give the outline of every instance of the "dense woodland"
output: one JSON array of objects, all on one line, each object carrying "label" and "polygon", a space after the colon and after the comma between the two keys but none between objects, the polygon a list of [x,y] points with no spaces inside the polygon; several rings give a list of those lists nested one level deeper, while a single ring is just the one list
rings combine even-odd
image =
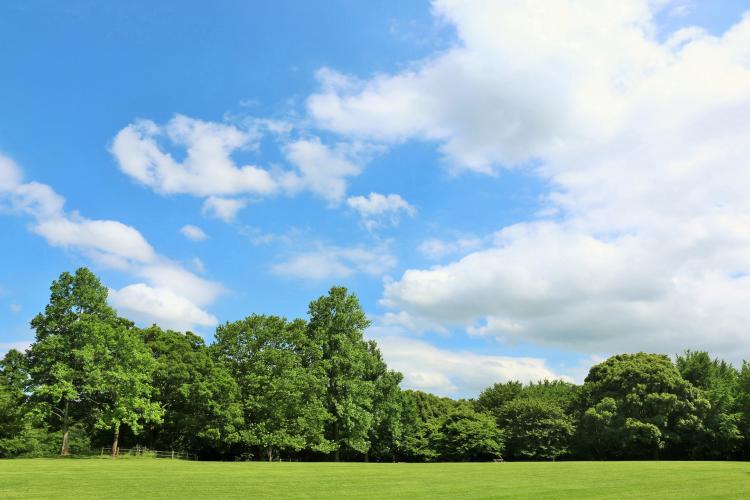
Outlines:
[{"label": "dense woodland", "polygon": [[484,390],[476,400],[456,400],[400,388],[401,374],[388,369],[375,342],[362,338],[369,323],[356,297],[340,286],[310,303],[307,320],[255,315],[219,326],[211,346],[197,335],[152,327],[138,328],[107,305],[107,289],[84,267],[53,282],[48,306],[30,322],[37,339],[25,353],[11,349],[0,362],[0,457],[88,454],[102,447],[133,447],[188,452],[206,460],[333,460],[428,461],[596,459],[745,459],[750,457],[750,363],[738,369],[703,352],[686,352],[673,362],[666,354],[620,354],[592,367],[582,386],[554,380],[527,385],[516,382],[498,383]]}]

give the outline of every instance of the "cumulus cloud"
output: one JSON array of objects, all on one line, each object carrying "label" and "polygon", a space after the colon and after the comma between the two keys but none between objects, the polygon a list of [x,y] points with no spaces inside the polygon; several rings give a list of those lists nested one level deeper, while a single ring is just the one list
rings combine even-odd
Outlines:
[{"label": "cumulus cloud", "polygon": [[318,244],[315,249],[294,254],[284,261],[273,265],[271,269],[276,274],[284,276],[313,280],[322,280],[348,277],[355,274],[365,274],[373,276],[381,276],[396,265],[396,258],[383,246],[370,249],[358,246],[350,247]]},{"label": "cumulus cloud", "polygon": [[[270,172],[252,165],[236,165],[231,156],[234,152],[251,147],[256,138],[253,134],[230,125],[204,121],[176,114],[164,127],[149,120],[141,120],[127,126],[115,136],[111,149],[122,171],[144,185],[164,194],[191,194],[199,196],[220,195],[234,195],[242,193],[270,194],[278,188]],[[163,138],[170,146],[186,149],[186,157],[183,162],[176,161],[169,152],[165,152],[159,142]]]},{"label": "cumulus cloud", "polygon": [[180,229],[180,233],[187,238],[193,241],[205,241],[208,237],[204,231],[200,227],[193,225],[185,225]]},{"label": "cumulus cloud", "polygon": [[[717,37],[693,26],[663,35],[655,21],[661,2],[508,2],[444,0],[433,3],[438,17],[454,25],[460,41],[451,49],[408,66],[405,71],[362,79],[325,69],[318,74],[322,89],[307,100],[308,111],[320,126],[354,139],[395,143],[412,139],[434,141],[452,169],[494,173],[503,168],[528,168],[552,187],[542,207],[555,214],[555,221],[531,220],[512,225],[484,238],[495,242],[487,249],[466,247],[468,255],[445,265],[405,271],[400,279],[386,284],[382,304],[421,319],[466,327],[471,334],[530,340],[593,352],[646,349],[674,352],[687,347],[707,348],[735,360],[750,356],[743,340],[750,315],[744,304],[750,296],[750,141],[750,15]],[[447,246],[432,242],[421,248],[428,254],[445,255]]]},{"label": "cumulus cloud", "polygon": [[377,342],[390,368],[400,371],[404,376],[403,387],[422,390],[445,396],[476,396],[480,391],[494,383],[515,380],[524,382],[559,379],[572,380],[568,377],[558,374],[549,368],[543,359],[526,357],[495,356],[466,351],[440,349],[424,341],[407,337],[391,336],[377,337]]},{"label": "cumulus cloud", "polygon": [[155,322],[164,328],[179,330],[189,330],[197,326],[211,327],[218,323],[217,318],[201,309],[185,297],[178,295],[168,288],[155,288],[142,283],[127,286],[117,290],[111,289],[109,294],[110,302],[121,313],[136,321],[143,323]]},{"label": "cumulus cloud", "polygon": [[[621,88],[666,57],[648,37],[653,28],[647,2],[545,2],[544,6],[530,2],[458,1],[446,0],[433,2],[433,10],[443,19],[456,27],[461,43],[451,50],[412,65],[404,72],[363,80],[325,68],[318,72],[321,90],[307,99],[308,111],[320,126],[344,134],[365,139],[398,142],[413,138],[439,142],[441,150],[452,167],[491,173],[497,164],[514,165],[547,151],[580,133],[581,126],[597,127],[602,114],[617,113],[617,109],[607,105],[601,107],[602,100],[617,98]],[[615,89],[605,83],[609,78],[617,79]]]},{"label": "cumulus cloud", "polygon": [[480,248],[483,244],[482,239],[472,236],[466,236],[451,240],[447,240],[435,238],[430,238],[425,240],[419,245],[418,250],[420,253],[430,259],[439,260],[447,256],[458,254],[464,254],[470,251]]},{"label": "cumulus cloud", "polygon": [[247,205],[247,200],[235,198],[228,198],[213,196],[206,198],[202,208],[202,213],[207,216],[221,219],[226,222],[231,222],[235,220],[237,213]]},{"label": "cumulus cloud", "polygon": [[6,210],[31,216],[34,220],[31,230],[44,238],[50,245],[78,250],[100,262],[105,263],[113,267],[125,267],[133,263],[144,263],[153,261],[156,257],[154,250],[141,234],[133,228],[117,221],[107,220],[93,220],[83,217],[76,212],[68,213],[64,208],[65,200],[49,186],[35,182],[23,182],[21,170],[10,158],[0,156],[0,199],[5,205]]},{"label": "cumulus cloud", "polygon": [[284,149],[286,157],[290,163],[296,167],[297,171],[288,173],[284,178],[284,183],[288,190],[293,191],[306,188],[335,205],[342,200],[346,193],[347,187],[347,178],[358,175],[362,172],[361,156],[367,153],[367,148],[360,144],[339,144],[334,148],[326,146],[317,138],[293,141],[287,144]]},{"label": "cumulus cloud", "polygon": [[120,290],[112,290],[112,302],[122,306],[125,310],[138,312],[138,318],[148,322],[157,321],[173,324],[206,326],[211,315],[199,308],[210,304],[224,290],[220,284],[196,276],[164,256],[158,254],[138,230],[119,221],[87,219],[76,212],[65,211],[65,199],[55,192],[50,186],[36,182],[24,182],[22,171],[10,158],[0,155],[0,205],[7,212],[30,216],[33,220],[30,230],[44,238],[50,245],[76,251],[91,259],[101,266],[126,272],[144,279],[147,283],[138,283]]},{"label": "cumulus cloud", "polygon": [[[204,213],[230,222],[248,202],[242,196],[264,197],[284,193],[291,195],[307,190],[334,205],[345,197],[348,179],[361,173],[363,165],[378,148],[361,141],[343,142],[330,146],[323,143],[318,137],[292,138],[289,134],[295,129],[291,124],[272,120],[239,120],[237,124],[210,122],[177,114],[165,124],[161,125],[149,120],[138,120],[119,131],[112,142],[111,151],[122,171],[135,180],[161,194],[188,194],[205,199]],[[236,158],[242,154],[257,149],[258,142],[267,131],[273,135],[281,152],[291,166],[286,170],[277,166],[265,168],[249,164],[241,164]],[[181,162],[171,151],[185,152]]]},{"label": "cumulus cloud", "polygon": [[394,225],[398,224],[400,214],[404,213],[412,217],[416,212],[416,209],[398,194],[391,194],[385,195],[378,193],[372,192],[367,196],[352,196],[347,199],[347,205],[359,214],[365,226],[370,230],[382,224],[386,221]]}]

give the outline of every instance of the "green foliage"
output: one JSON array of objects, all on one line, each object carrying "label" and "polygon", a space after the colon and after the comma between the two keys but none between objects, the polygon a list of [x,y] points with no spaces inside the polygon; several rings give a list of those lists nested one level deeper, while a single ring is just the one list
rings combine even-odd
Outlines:
[{"label": "green foliage", "polygon": [[112,430],[117,441],[121,426],[127,425],[131,432],[138,435],[144,422],[160,422],[163,414],[163,409],[158,402],[152,400],[152,374],[155,367],[155,363],[151,353],[142,341],[138,330],[127,326],[112,327],[106,324],[99,324],[99,328],[92,328],[92,333],[99,334],[90,341],[90,348],[97,368],[87,375],[86,396],[93,404],[91,410],[96,428]]},{"label": "green foliage", "polygon": [[69,433],[71,424],[89,422],[99,428],[113,429],[116,437],[122,424],[127,424],[133,432],[138,432],[142,421],[159,420],[161,413],[159,406],[150,400],[150,380],[153,360],[138,336],[131,322],[118,317],[113,309],[106,304],[107,290],[87,268],[80,268],[74,275],[63,273],[52,283],[50,301],[43,313],[36,316],[31,323],[36,332],[36,338],[29,350],[30,387],[36,402],[44,408],[50,425],[62,432],[61,455],[69,454]]},{"label": "green foliage", "polygon": [[369,371],[369,377],[374,383],[372,405],[372,422],[369,432],[369,440],[371,444],[370,453],[379,459],[394,459],[403,439],[404,431],[402,419],[402,414],[404,406],[402,392],[399,386],[403,378],[402,374],[388,369],[375,343],[371,341],[368,345],[370,366]]},{"label": "green foliage", "polygon": [[434,436],[441,459],[453,461],[467,461],[488,460],[501,457],[504,442],[503,433],[497,426],[494,419],[489,415],[477,412],[468,407],[457,410],[446,417],[439,427],[437,432]]},{"label": "green foliage", "polygon": [[692,441],[696,433],[702,429],[702,418],[709,406],[698,390],[685,380],[667,356],[639,353],[614,356],[602,363],[592,367],[583,385],[581,399],[583,411],[580,428],[580,436],[584,449],[597,458],[616,457],[639,458],[658,457],[662,450],[676,450]]},{"label": "green foliage", "polygon": [[325,373],[319,362],[319,349],[308,340],[304,321],[298,320],[290,322],[278,317],[253,315],[245,319],[220,326],[217,330],[213,351],[220,362],[225,364],[240,387],[242,408],[244,413],[244,424],[240,432],[243,442],[248,446],[259,446],[266,450],[269,460],[273,455],[273,449],[288,451],[306,449],[318,451],[330,451],[333,445],[324,437],[324,425],[332,418],[324,403],[326,382]]},{"label": "green foliage", "polygon": [[25,389],[28,384],[28,376],[26,371],[24,355],[16,350],[10,350],[0,362],[0,457],[8,457],[20,454],[20,450],[23,446],[23,435],[26,429],[26,415],[28,411],[27,397]]},{"label": "green foliage", "polygon": [[701,435],[695,436],[691,452],[692,458],[717,458],[724,459],[731,458],[742,442],[743,436],[740,428],[742,424],[742,414],[739,399],[740,376],[738,371],[726,362],[716,359],[712,360],[706,351],[686,351],[683,355],[677,357],[676,364],[683,378],[699,389],[710,405],[704,417]]},{"label": "green foliage", "polygon": [[500,427],[505,430],[506,441],[509,456],[521,459],[555,459],[569,453],[572,437],[575,431],[574,423],[572,417],[566,414],[554,399],[547,399],[540,397],[526,397],[515,399],[503,405],[499,417]]},{"label": "green foliage", "polygon": [[499,419],[501,410],[504,405],[518,397],[521,393],[523,389],[521,382],[515,381],[511,381],[503,383],[497,383],[486,389],[481,392],[475,404],[478,411],[482,411],[493,415]]},{"label": "green foliage", "polygon": [[108,444],[106,432],[128,445],[145,444],[150,448],[186,451],[207,458],[320,458],[332,452],[336,458],[388,461],[451,461],[490,460],[505,452],[505,458],[521,460],[553,460],[557,458],[747,458],[750,454],[750,364],[744,363],[740,370],[701,351],[687,351],[673,363],[667,356],[641,353],[617,355],[593,367],[582,386],[558,380],[524,384],[514,381],[495,384],[482,391],[476,401],[456,400],[400,388],[402,375],[389,369],[375,342],[363,338],[369,323],[356,296],[339,286],[309,304],[309,322],[257,315],[219,326],[211,346],[194,334],[162,330],[157,325],[141,330],[107,306],[107,289],[84,267],[73,274],[64,273],[52,283],[49,304],[31,322],[37,337],[27,353],[10,350],[0,362],[0,457],[87,453],[93,445]]},{"label": "green foliage", "polygon": [[328,294],[310,302],[307,335],[317,354],[312,365],[316,371],[319,367],[324,375],[325,399],[325,409],[332,416],[326,428],[326,438],[333,443],[337,460],[341,450],[347,448],[362,453],[368,452],[371,444],[369,438],[370,429],[373,424],[373,402],[375,395],[375,385],[371,372],[373,354],[368,343],[363,340],[364,331],[370,324],[356,296],[349,293],[344,287],[332,287]]},{"label": "green foliage", "polygon": [[164,331],[155,325],[142,331],[142,338],[155,360],[153,375],[154,398],[165,410],[163,421],[148,428],[145,436],[151,447],[156,449],[186,451],[212,450],[214,454],[221,454],[222,449],[239,441],[241,428],[244,422],[239,388],[235,379],[226,367],[213,359],[203,339],[189,332],[184,334],[170,330]]}]

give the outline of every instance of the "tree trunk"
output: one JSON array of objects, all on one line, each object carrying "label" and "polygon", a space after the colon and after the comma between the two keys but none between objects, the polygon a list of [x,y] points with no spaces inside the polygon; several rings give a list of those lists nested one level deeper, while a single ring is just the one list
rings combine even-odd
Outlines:
[{"label": "tree trunk", "polygon": [[364,462],[367,463],[369,462],[369,450],[364,452]]},{"label": "tree trunk", "polygon": [[113,458],[117,458],[116,457],[118,453],[118,445],[120,426],[119,424],[115,424],[114,430],[114,434],[112,446],[112,452],[111,454]]},{"label": "tree trunk", "polygon": [[269,463],[270,462],[272,462],[273,456],[273,448],[269,446],[267,449],[267,454]]},{"label": "tree trunk", "polygon": [[335,463],[336,462],[340,462],[340,449],[338,448],[336,448],[334,454]]},{"label": "tree trunk", "polygon": [[63,437],[60,455],[63,456],[67,456],[70,454],[69,451],[69,402],[70,401],[66,400],[64,408],[63,420],[62,423]]}]

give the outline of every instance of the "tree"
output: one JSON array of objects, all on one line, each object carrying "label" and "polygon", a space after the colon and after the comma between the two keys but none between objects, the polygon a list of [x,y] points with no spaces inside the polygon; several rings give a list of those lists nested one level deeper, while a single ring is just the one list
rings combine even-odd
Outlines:
[{"label": "tree", "polygon": [[22,444],[16,438],[24,433],[26,416],[28,410],[26,388],[28,384],[28,377],[25,365],[25,356],[20,352],[11,348],[0,362],[0,457],[9,457],[17,454]]},{"label": "tree", "polygon": [[571,383],[561,380],[545,380],[538,382],[532,382],[523,388],[519,396],[525,398],[543,400],[552,403],[566,413],[571,413],[577,403],[577,397],[578,387]]},{"label": "tree", "polygon": [[750,456],[750,363],[744,360],[742,366],[739,372],[738,381],[737,404],[741,417],[739,427],[743,437],[742,445],[744,458]]},{"label": "tree", "polygon": [[333,447],[324,435],[324,425],[331,417],[324,404],[326,378],[320,366],[312,361],[319,357],[312,349],[306,335],[306,326],[303,320],[288,322],[281,317],[253,315],[243,320],[223,325],[217,329],[215,343],[212,348],[218,360],[226,365],[239,384],[245,423],[240,433],[245,445],[263,447],[270,462],[275,450],[300,450],[304,448],[328,453]]},{"label": "tree", "polygon": [[364,313],[356,296],[342,287],[332,287],[328,294],[310,303],[307,333],[311,343],[318,351],[318,362],[325,376],[325,407],[332,417],[327,427],[326,437],[333,443],[336,461],[340,460],[340,451],[345,447],[364,454],[370,449],[369,432],[373,422],[372,408],[374,393],[374,384],[368,372],[370,352],[367,344],[363,339],[364,330],[371,325]]},{"label": "tree", "polygon": [[90,333],[92,340],[88,348],[95,361],[96,370],[87,374],[84,390],[89,400],[93,402],[92,409],[96,428],[113,431],[112,456],[117,456],[121,426],[127,425],[134,434],[138,434],[145,422],[160,422],[164,411],[157,401],[153,400],[152,375],[155,365],[151,353],[144,343],[138,330],[128,325],[118,325],[114,327],[108,324],[100,323]]},{"label": "tree", "polygon": [[52,284],[50,300],[43,313],[37,315],[30,323],[36,332],[36,337],[28,352],[31,379],[30,389],[50,420],[62,433],[61,455],[69,455],[70,428],[74,422],[88,420],[93,414],[96,425],[114,427],[116,443],[120,423],[125,422],[137,427],[139,418],[157,418],[158,412],[148,399],[150,389],[148,383],[150,359],[136,335],[132,322],[118,317],[113,309],[107,305],[107,290],[89,269],[81,268],[72,275],[64,271]]},{"label": "tree", "polygon": [[696,388],[682,378],[679,372],[666,355],[638,353],[613,356],[604,362],[592,367],[581,390],[582,416],[580,428],[580,440],[587,452],[599,458],[615,457],[634,458],[658,457],[662,450],[674,450],[689,443],[700,430],[702,417],[709,405]]},{"label": "tree", "polygon": [[36,331],[36,339],[29,350],[29,360],[32,393],[47,407],[47,413],[62,431],[61,455],[69,455],[69,429],[74,419],[85,413],[82,407],[88,403],[83,394],[88,374],[97,368],[87,345],[91,342],[89,333],[101,323],[111,325],[117,323],[116,313],[106,304],[107,290],[87,268],[80,268],[74,275],[64,272],[52,283],[50,300],[43,313],[37,315],[30,324]]},{"label": "tree", "polygon": [[371,340],[368,344],[370,365],[370,377],[374,384],[372,407],[373,422],[370,428],[369,439],[371,443],[371,452],[378,457],[388,457],[394,461],[396,453],[400,446],[403,435],[402,415],[403,407],[402,393],[399,385],[403,378],[402,374],[388,369],[375,342]]},{"label": "tree", "polygon": [[442,460],[465,461],[490,460],[501,456],[504,444],[503,433],[497,426],[493,416],[477,412],[467,406],[454,412],[447,416],[440,426],[435,436],[438,442],[437,446]]},{"label": "tree", "polygon": [[502,405],[498,419],[501,427],[505,433],[507,451],[512,457],[524,459],[555,459],[569,452],[571,440],[575,429],[573,421],[554,400],[547,399],[540,397],[521,397]]},{"label": "tree", "polygon": [[142,331],[143,340],[153,356],[155,363],[152,379],[154,398],[165,410],[163,422],[149,427],[145,433],[151,447],[195,452],[212,456],[225,452],[229,446],[239,441],[239,433],[244,423],[239,388],[230,371],[212,357],[202,338],[190,332],[182,333],[162,329],[155,325]]},{"label": "tree", "polygon": [[513,400],[519,396],[524,388],[520,381],[509,381],[504,383],[496,383],[490,387],[482,391],[475,403],[476,409],[479,411],[491,414],[499,419],[501,408],[507,403]]},{"label": "tree", "polygon": [[475,408],[479,411],[492,414],[500,422],[503,407],[510,402],[520,398],[544,400],[552,403],[566,413],[571,413],[575,405],[577,387],[573,384],[560,380],[544,380],[537,383],[533,382],[525,386],[516,380],[503,383],[497,383],[481,392],[479,397],[475,402]]},{"label": "tree", "polygon": [[738,371],[726,362],[711,358],[706,351],[688,351],[676,358],[676,365],[683,378],[702,391],[702,395],[709,401],[709,407],[703,419],[703,434],[696,439],[695,446],[690,451],[692,458],[700,457],[729,459],[741,443],[743,438],[740,428],[742,416],[739,406],[738,396],[740,379]]},{"label": "tree", "polygon": [[439,459],[439,452],[436,447],[437,443],[437,435],[440,424],[448,414],[455,409],[455,402],[447,398],[442,398],[422,391],[404,390],[401,395],[402,406],[401,415],[402,438],[398,451],[401,458],[410,461],[433,461]]}]

